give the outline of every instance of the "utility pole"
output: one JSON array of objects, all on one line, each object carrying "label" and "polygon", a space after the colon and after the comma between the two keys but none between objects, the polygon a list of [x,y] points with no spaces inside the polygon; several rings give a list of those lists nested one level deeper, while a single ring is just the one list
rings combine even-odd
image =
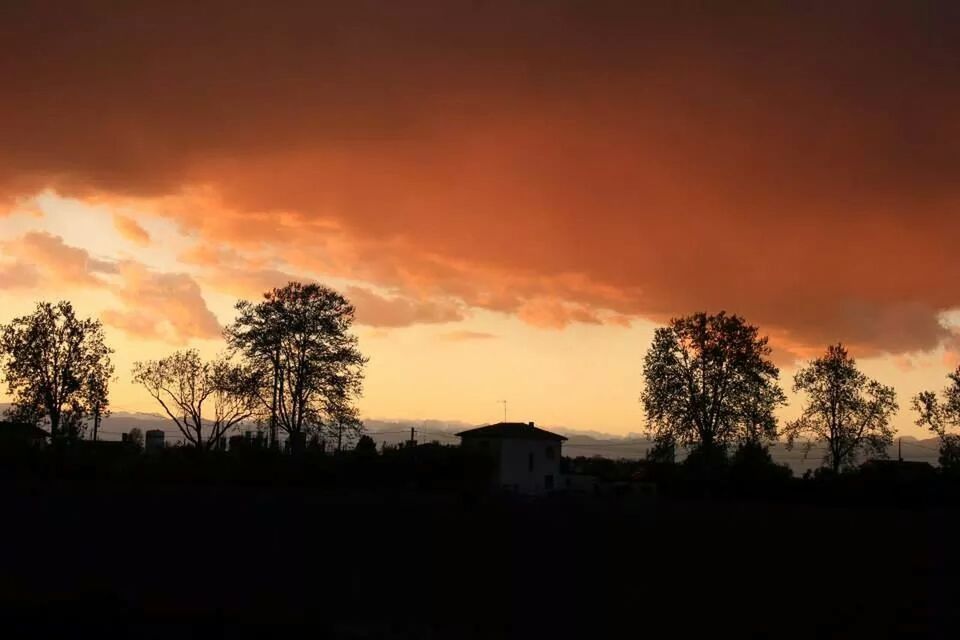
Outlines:
[{"label": "utility pole", "polygon": [[413,447],[417,446],[416,445],[416,441],[415,436],[416,430],[413,426],[410,429],[410,438],[408,442],[408,446]]},{"label": "utility pole", "polygon": [[507,421],[507,400],[501,400],[497,402],[503,404],[504,412],[504,418],[503,420],[505,424]]},{"label": "utility pole", "polygon": [[903,462],[902,453],[902,437],[898,437],[898,460],[899,462]]}]

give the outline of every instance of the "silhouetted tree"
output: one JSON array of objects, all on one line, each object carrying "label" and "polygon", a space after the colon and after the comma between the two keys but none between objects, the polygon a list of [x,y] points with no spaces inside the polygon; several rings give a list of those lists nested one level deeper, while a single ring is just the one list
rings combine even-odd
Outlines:
[{"label": "silhouetted tree", "polygon": [[357,453],[363,455],[373,455],[377,453],[377,447],[375,441],[368,435],[362,435],[358,440],[354,450]]},{"label": "silhouetted tree", "polygon": [[144,436],[142,431],[138,428],[132,428],[128,433],[127,437],[127,441],[132,445],[138,450],[142,450],[144,445]]},{"label": "silhouetted tree", "polygon": [[258,395],[261,405],[270,414],[270,422],[288,433],[292,442],[300,442],[308,430],[330,428],[333,424],[341,431],[352,426],[352,403],[361,393],[365,359],[359,351],[356,337],[350,333],[354,317],[354,307],[340,294],[322,285],[294,283],[268,292],[258,305],[243,300],[237,304],[238,318],[225,332],[229,346],[244,355],[250,363],[264,373]]},{"label": "silhouetted tree", "polygon": [[671,433],[666,433],[654,437],[654,444],[646,453],[645,458],[647,462],[662,464],[673,464],[676,460],[676,441]]},{"label": "silhouetted tree", "polygon": [[942,400],[935,392],[929,391],[921,392],[913,398],[912,405],[918,416],[916,424],[927,428],[940,438],[940,463],[943,468],[953,470],[960,469],[960,432],[960,395],[960,366],[953,372],[948,375],[949,383],[942,393]]},{"label": "silhouetted tree", "polygon": [[344,445],[354,442],[362,434],[363,424],[356,407],[351,403],[350,399],[335,393],[329,397],[324,399],[324,406],[325,410],[322,415],[317,416],[314,422],[322,438],[337,442],[337,451],[343,450]]},{"label": "silhouetted tree", "polygon": [[814,360],[795,374],[794,390],[807,394],[807,403],[800,418],[787,424],[784,430],[788,448],[792,448],[798,438],[808,438],[807,448],[811,447],[813,442],[824,442],[827,447],[826,462],[836,474],[844,466],[852,465],[859,453],[872,453],[880,457],[886,456],[886,449],[893,441],[893,431],[889,421],[898,408],[894,389],[866,377],[857,367],[855,361],[842,344],[829,346],[824,356]]},{"label": "silhouetted tree", "polygon": [[258,405],[257,390],[260,383],[258,372],[246,366],[235,364],[224,358],[205,363],[196,350],[177,351],[169,357],[158,360],[134,363],[133,383],[141,384],[160,405],[190,444],[201,450],[214,449],[229,430],[254,415]]},{"label": "silhouetted tree", "polygon": [[263,372],[264,388],[257,393],[268,416],[270,444],[277,447],[278,441],[279,402],[284,378],[283,372],[286,361],[284,357],[284,339],[287,329],[285,318],[286,312],[285,297],[277,294],[278,289],[264,294],[264,299],[258,304],[240,300],[235,306],[238,315],[233,323],[224,329],[224,336],[231,350],[242,354],[250,364]]},{"label": "silhouetted tree", "polygon": [[648,423],[657,439],[667,439],[683,445],[708,450],[724,450],[728,444],[737,442],[769,440],[776,436],[775,408],[786,401],[778,382],[779,371],[769,358],[771,351],[766,337],[759,337],[757,328],[747,324],[741,317],[722,312],[716,315],[701,313],[671,320],[670,325],[656,330],[653,342],[645,357],[644,368],[645,388],[641,398]]},{"label": "silhouetted tree", "polygon": [[97,427],[109,404],[108,384],[114,370],[110,358],[112,350],[106,346],[101,322],[93,319],[78,319],[70,302],[62,301],[55,304],[43,302],[38,304],[33,314],[14,319],[0,330],[0,347],[2,351],[4,375],[14,404],[14,413],[20,420],[29,419],[34,425],[45,419],[50,423],[51,436],[78,435],[87,416],[92,416]]},{"label": "silhouetted tree", "polygon": [[105,366],[95,368],[88,373],[83,390],[83,399],[85,407],[93,426],[93,440],[97,440],[102,419],[110,416],[109,397],[109,382],[114,370],[113,366],[108,361]]}]

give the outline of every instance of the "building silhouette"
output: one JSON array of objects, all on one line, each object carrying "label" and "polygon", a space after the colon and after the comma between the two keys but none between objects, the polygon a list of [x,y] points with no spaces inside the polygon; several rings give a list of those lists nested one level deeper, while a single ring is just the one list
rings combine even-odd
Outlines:
[{"label": "building silhouette", "polygon": [[491,483],[502,488],[524,494],[535,495],[549,492],[559,488],[561,447],[566,437],[537,427],[532,423],[502,422],[457,433],[463,447],[489,452],[495,462]]}]

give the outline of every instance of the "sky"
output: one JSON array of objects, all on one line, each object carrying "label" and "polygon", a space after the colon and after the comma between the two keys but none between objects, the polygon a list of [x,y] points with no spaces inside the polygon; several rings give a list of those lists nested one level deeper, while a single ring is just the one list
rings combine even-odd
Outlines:
[{"label": "sky", "polygon": [[81,314],[102,318],[116,355],[115,408],[153,412],[149,396],[129,383],[131,363],[190,346],[211,357],[224,348],[219,329],[232,319],[232,305],[292,279],[320,281],[345,293],[355,303],[361,348],[370,358],[361,410],[369,418],[496,421],[507,399],[510,419],[620,434],[642,431],[642,359],[655,328],[675,316],[702,310],[738,312],[769,336],[787,389],[796,366],[842,340],[869,374],[897,388],[903,408],[895,424],[905,434],[920,434],[907,408],[914,392],[942,388],[960,350],[960,6],[950,2],[639,3],[592,0],[349,2],[14,2],[0,5],[0,322],[29,311],[38,300],[71,299]]}]

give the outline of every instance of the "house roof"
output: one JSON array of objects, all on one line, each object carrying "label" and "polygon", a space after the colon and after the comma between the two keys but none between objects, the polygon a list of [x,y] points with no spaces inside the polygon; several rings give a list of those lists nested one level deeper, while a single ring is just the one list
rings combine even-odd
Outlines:
[{"label": "house roof", "polygon": [[49,433],[42,429],[34,425],[20,422],[0,421],[0,438],[9,438],[26,440],[31,439],[39,439],[49,437]]},{"label": "house roof", "polygon": [[461,432],[456,435],[462,438],[487,437],[492,438],[519,439],[530,439],[564,441],[568,439],[564,436],[535,427],[533,423],[502,422]]}]

